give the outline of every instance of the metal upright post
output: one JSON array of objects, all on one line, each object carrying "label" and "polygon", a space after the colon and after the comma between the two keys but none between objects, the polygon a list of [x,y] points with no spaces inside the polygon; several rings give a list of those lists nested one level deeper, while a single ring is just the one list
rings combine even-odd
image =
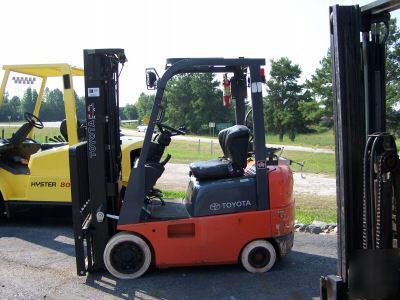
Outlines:
[{"label": "metal upright post", "polygon": [[[126,58],[122,49],[100,49],[98,50],[84,50],[84,57],[85,73],[86,125],[87,141],[71,146],[69,152],[72,204],[75,244],[75,251],[78,275],[84,275],[88,272],[104,269],[103,255],[104,249],[111,235],[115,233],[115,221],[110,218],[116,215],[119,197],[121,152],[120,145],[118,90],[119,64],[124,63]],[[71,93],[72,89],[71,76],[64,71],[64,91]]]},{"label": "metal upright post", "polygon": [[[365,238],[372,227],[370,220],[375,217],[376,212],[368,200],[375,183],[364,179],[369,173],[364,167],[364,151],[368,134],[373,132],[385,130],[385,40],[376,29],[378,23],[387,25],[389,17],[388,12],[400,7],[400,0],[378,0],[362,7],[354,6],[334,6],[330,8],[330,19],[334,112],[337,201],[338,241],[338,274],[321,278],[321,299],[345,299],[349,297],[364,298],[384,298],[398,288],[397,272],[390,273],[389,268],[396,269],[395,257],[384,252],[370,249],[371,243],[365,243]],[[389,215],[380,220],[380,226],[392,223]],[[369,155],[368,144],[365,152],[366,162]],[[362,48],[360,41],[360,34],[362,34]]]},{"label": "metal upright post", "polygon": [[360,57],[360,10],[358,6],[333,6],[331,10],[331,42],[333,83],[334,89],[334,108],[336,171],[337,195],[337,216],[339,233],[338,238],[338,274],[346,284],[348,274],[349,256],[353,250],[361,248],[362,212],[362,172],[363,159],[362,151],[352,151],[356,149],[363,149],[365,144],[365,108],[362,93]]},{"label": "metal upright post", "polygon": [[245,100],[247,97],[247,88],[246,75],[241,68],[237,68],[234,73],[234,77],[231,78],[232,92],[232,97],[235,101],[235,108],[236,124],[244,125],[245,121]]}]

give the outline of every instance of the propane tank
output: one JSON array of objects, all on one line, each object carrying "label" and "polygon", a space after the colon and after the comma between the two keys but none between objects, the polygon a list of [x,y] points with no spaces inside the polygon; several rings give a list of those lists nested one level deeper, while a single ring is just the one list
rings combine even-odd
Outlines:
[{"label": "propane tank", "polygon": [[222,86],[223,88],[223,105],[227,108],[231,107],[230,106],[231,98],[231,83],[227,76],[227,74],[226,72],[223,76]]}]

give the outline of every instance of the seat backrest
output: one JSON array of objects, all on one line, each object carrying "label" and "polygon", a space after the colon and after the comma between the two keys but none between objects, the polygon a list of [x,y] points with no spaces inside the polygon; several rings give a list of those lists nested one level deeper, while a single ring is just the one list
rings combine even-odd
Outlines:
[{"label": "seat backrest", "polygon": [[66,141],[68,141],[68,137],[67,124],[66,119],[63,119],[60,124],[60,128],[59,129],[61,134],[65,140]]},{"label": "seat backrest", "polygon": [[242,168],[246,167],[247,162],[248,144],[250,133],[249,129],[243,125],[235,125],[220,131],[218,136],[219,138],[219,142],[225,157],[230,159],[234,168]]},{"label": "seat backrest", "polygon": [[[79,142],[85,140],[86,134],[86,130],[84,125],[85,124],[78,120],[77,121],[77,130]],[[66,141],[68,141],[68,136],[67,123],[66,119],[63,119],[61,122],[60,126],[60,130],[59,128],[61,134],[65,140]]]}]

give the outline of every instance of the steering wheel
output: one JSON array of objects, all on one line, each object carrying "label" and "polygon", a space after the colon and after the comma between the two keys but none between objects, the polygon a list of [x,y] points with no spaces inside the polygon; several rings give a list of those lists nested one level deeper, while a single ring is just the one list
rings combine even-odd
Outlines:
[{"label": "steering wheel", "polygon": [[43,122],[36,116],[31,113],[27,112],[25,112],[24,115],[25,120],[34,127],[38,129],[40,129],[44,128]]},{"label": "steering wheel", "polygon": [[248,127],[252,132],[253,128],[252,111],[252,110],[251,108],[247,113],[245,117],[245,123],[246,127]]},{"label": "steering wheel", "polygon": [[156,123],[157,126],[161,133],[164,133],[166,130],[170,132],[171,134],[171,136],[180,135],[185,135],[186,133],[186,132],[180,129],[178,129],[174,128],[162,123]]},{"label": "steering wheel", "polygon": [[252,109],[250,109],[247,113],[245,117],[245,123],[246,127],[248,127],[250,131],[250,142],[253,141],[254,137],[253,130],[254,129],[253,126],[252,113]]}]

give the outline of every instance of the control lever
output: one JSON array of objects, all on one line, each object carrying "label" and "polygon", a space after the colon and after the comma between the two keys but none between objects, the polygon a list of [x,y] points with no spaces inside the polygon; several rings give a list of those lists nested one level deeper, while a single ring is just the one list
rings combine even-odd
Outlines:
[{"label": "control lever", "polygon": [[167,157],[161,162],[159,163],[163,166],[164,166],[168,163],[171,158],[171,155],[169,154],[167,154]]}]

